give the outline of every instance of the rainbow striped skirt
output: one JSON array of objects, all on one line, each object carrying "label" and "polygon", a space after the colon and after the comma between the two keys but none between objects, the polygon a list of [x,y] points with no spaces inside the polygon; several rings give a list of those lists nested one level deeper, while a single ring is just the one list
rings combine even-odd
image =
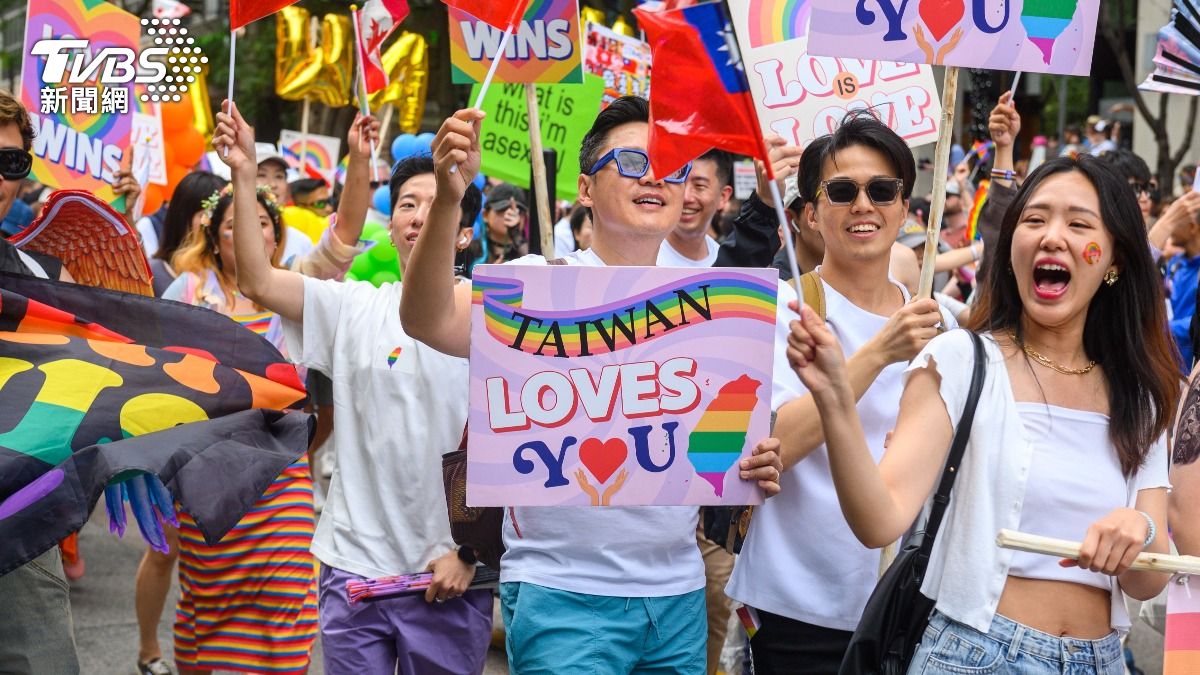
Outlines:
[{"label": "rainbow striped skirt", "polygon": [[248,514],[215,546],[207,546],[193,519],[187,513],[179,512],[180,553],[179,558],[180,593],[175,622],[175,660],[180,668],[280,674],[303,674],[309,665],[311,647],[319,630],[315,564],[310,549],[314,531],[313,487],[307,456],[290,465],[269,487]]}]

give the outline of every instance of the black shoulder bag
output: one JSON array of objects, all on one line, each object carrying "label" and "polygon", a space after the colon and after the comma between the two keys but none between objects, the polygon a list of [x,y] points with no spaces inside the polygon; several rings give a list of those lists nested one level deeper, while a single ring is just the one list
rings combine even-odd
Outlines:
[{"label": "black shoulder bag", "polygon": [[934,541],[948,505],[952,488],[966,448],[986,372],[986,356],[981,338],[970,332],[974,347],[974,367],[967,400],[953,439],[942,477],[933,498],[933,504],[924,528],[907,538],[899,554],[878,582],[867,603],[840,667],[839,675],[901,675],[905,672],[921,640],[936,603],[920,592],[930,557]]}]

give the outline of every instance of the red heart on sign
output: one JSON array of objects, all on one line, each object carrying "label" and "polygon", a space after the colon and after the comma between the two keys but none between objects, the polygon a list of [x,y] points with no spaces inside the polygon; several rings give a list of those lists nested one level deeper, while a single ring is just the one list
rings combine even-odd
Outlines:
[{"label": "red heart on sign", "polygon": [[580,446],[579,455],[581,461],[584,465],[600,483],[605,483],[624,462],[628,455],[627,444],[619,439],[612,439],[604,441],[594,438],[587,438]]},{"label": "red heart on sign", "polygon": [[961,21],[964,15],[965,9],[963,0],[921,0],[918,7],[919,15],[928,28],[935,41],[941,41],[951,29]]}]

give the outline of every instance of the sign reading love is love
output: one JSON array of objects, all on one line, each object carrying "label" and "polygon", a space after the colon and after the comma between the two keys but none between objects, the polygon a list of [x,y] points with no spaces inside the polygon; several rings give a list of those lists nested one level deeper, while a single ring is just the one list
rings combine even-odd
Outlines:
[{"label": "sign reading love is love", "polygon": [[851,56],[907,62],[1084,76],[1090,72],[1100,0],[857,0],[811,0],[810,51],[815,54],[840,57]]},{"label": "sign reading love is love", "polygon": [[771,380],[778,277],[772,271],[752,269],[603,268],[564,266],[485,265],[475,268],[472,316],[467,503],[472,506],[755,504],[763,500],[756,483],[740,480],[737,465],[769,432]]},{"label": "sign reading love is love", "polygon": [[810,0],[729,0],[747,75],[763,132],[780,134],[789,144],[804,147],[815,138],[832,132],[851,109],[870,108],[912,147],[936,141],[941,105],[930,66],[846,57],[815,56],[809,53],[807,32]]}]

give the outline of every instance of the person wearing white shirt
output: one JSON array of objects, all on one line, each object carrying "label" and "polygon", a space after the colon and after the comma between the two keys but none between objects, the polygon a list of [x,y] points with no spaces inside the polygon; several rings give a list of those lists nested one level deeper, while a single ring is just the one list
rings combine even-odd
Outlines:
[{"label": "person wearing white shirt", "polygon": [[[520,508],[507,509],[503,535],[506,550],[501,561],[501,597],[510,670],[515,673],[616,673],[653,672],[691,675],[705,670],[704,571],[695,541],[696,507]],[[580,154],[579,203],[591,209],[594,229],[592,248],[565,256],[567,265],[653,265],[662,240],[679,219],[686,167],[666,178],[655,177],[647,156],[649,107],[644,99],[623,96],[601,111],[583,141]],[[459,216],[459,196],[480,169],[480,129],[488,124],[478,109],[460,110],[442,124],[432,151],[437,167],[437,195],[406,270],[404,297],[400,309],[404,329],[415,338],[451,355],[469,354],[471,290],[466,284],[455,285],[449,273],[451,243]],[[760,441],[753,456],[741,461],[741,479],[757,481],[768,495],[776,493],[779,464],[775,440]],[[515,264],[546,264],[542,256],[525,256]]]},{"label": "person wearing white shirt", "polygon": [[[283,332],[296,361],[329,375],[339,417],[331,438],[337,459],[328,497],[313,539],[312,552],[322,563],[319,584],[320,625],[326,672],[451,674],[482,671],[491,634],[492,598],[489,590],[467,590],[476,568],[473,552],[455,547],[446,517],[440,453],[457,447],[467,418],[467,361],[443,355],[405,335],[399,323],[400,282],[375,287],[365,282],[321,280],[269,266],[249,201],[237,197],[254,194],[254,132],[234,107],[232,115],[220,112],[213,147],[227,150],[235,188],[234,244],[238,254],[238,286],[247,297],[283,318]],[[397,165],[389,184],[393,208],[388,230],[403,269],[435,195],[433,161],[427,156],[414,156]],[[431,570],[434,579],[424,595],[380,599],[369,603],[351,604],[345,585],[350,581]],[[447,253],[466,246],[483,196],[473,185],[461,197],[465,227],[459,227]],[[366,162],[350,163],[346,190],[367,185]],[[354,220],[365,218],[365,200],[354,200],[362,206]]]},{"label": "person wearing white shirt", "polygon": [[[1124,673],[1120,636],[1130,628],[1124,599],[1151,599],[1163,589],[1170,575],[1129,569],[1139,552],[1167,553],[1168,459],[1165,435],[1182,383],[1165,326],[1163,294],[1134,196],[1106,162],[1086,155],[1047,161],[1025,181],[1002,221],[993,272],[984,279],[971,321],[985,343],[987,369],[971,434],[920,591],[937,603],[908,673]],[[973,358],[970,336],[956,330],[935,338],[908,367],[896,425],[882,462],[877,465],[859,419],[838,339],[808,308],[790,327],[788,358],[820,408],[834,483],[847,522],[860,542],[875,549],[893,541],[913,525],[941,476],[955,427],[965,408]],[[997,548],[994,537],[1000,528],[1083,542],[1077,561]]]},{"label": "person wearing white shirt", "polygon": [[[824,446],[819,415],[812,397],[786,363],[787,324],[796,317],[794,286],[781,284],[772,404],[777,413],[774,435],[780,439],[785,469],[782,495],[757,509],[727,589],[728,595],[752,608],[761,625],[751,641],[756,674],[836,672],[875,582],[880,556],[857,541],[843,519],[829,474],[829,457]],[[889,276],[893,245],[906,215],[917,167],[906,142],[870,113],[851,113],[833,133],[813,140],[800,157],[798,191],[804,207],[800,226],[817,231],[824,244],[823,263],[816,270],[823,288],[826,317],[851,359],[856,400],[866,427],[871,458],[881,457],[886,435],[894,423],[903,367],[936,333],[938,324],[954,325],[931,298],[912,301],[906,289]]]},{"label": "person wearing white shirt", "polygon": [[733,194],[732,177],[732,156],[727,152],[713,148],[692,162],[692,169],[688,176],[685,187],[682,210],[678,223],[662,242],[657,260],[658,266],[673,267],[712,267],[717,258],[720,244],[708,234],[714,216],[723,212]]}]

